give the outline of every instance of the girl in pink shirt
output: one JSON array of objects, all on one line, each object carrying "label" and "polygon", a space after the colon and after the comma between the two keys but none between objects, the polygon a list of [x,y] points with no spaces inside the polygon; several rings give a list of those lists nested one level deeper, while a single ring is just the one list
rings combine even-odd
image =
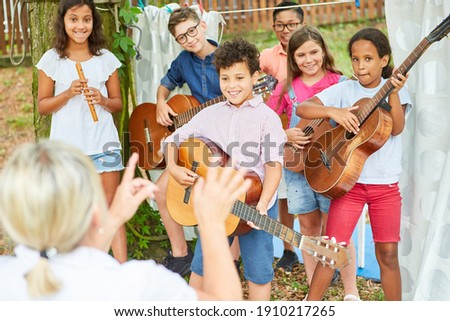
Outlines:
[{"label": "girl in pink shirt", "polygon": [[[292,148],[303,149],[310,141],[311,136],[307,136],[300,128],[296,127],[300,120],[295,111],[299,103],[346,78],[334,67],[334,60],[319,31],[315,27],[305,26],[294,32],[289,41],[287,56],[287,77],[285,82],[278,85],[267,103],[273,109],[280,115],[285,109],[289,120],[289,127],[286,131],[287,139]],[[308,184],[302,172],[294,172],[284,167],[284,173],[287,186],[288,212],[294,215],[298,215],[301,233],[310,236],[322,236],[326,226],[328,210],[330,205],[330,200],[312,190]],[[341,270],[346,297],[355,299],[359,298],[356,283],[355,249],[352,242],[349,246],[352,264]],[[308,284],[310,284],[316,264],[314,258],[303,253],[304,261]],[[294,218],[292,215],[289,221],[281,223],[293,228]],[[285,244],[285,249],[293,251],[293,246]]]}]

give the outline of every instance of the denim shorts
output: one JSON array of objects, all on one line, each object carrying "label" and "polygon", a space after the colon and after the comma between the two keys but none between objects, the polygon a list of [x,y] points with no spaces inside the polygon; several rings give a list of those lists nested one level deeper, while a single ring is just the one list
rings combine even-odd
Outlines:
[{"label": "denim shorts", "polygon": [[284,170],[282,173],[282,176],[278,187],[277,190],[278,199],[286,199],[287,197],[287,188],[284,176]]},{"label": "denim shorts", "polygon": [[112,150],[97,154],[89,155],[89,156],[93,162],[95,168],[98,173],[111,172],[116,171],[120,171],[124,169],[122,162],[122,158],[120,150]]},{"label": "denim shorts", "polygon": [[[273,265],[274,254],[273,241],[273,236],[265,231],[253,229],[248,233],[238,237],[244,270],[244,278],[256,284],[265,284],[271,282],[274,276]],[[193,260],[191,266],[191,271],[203,277],[203,260],[200,236],[197,241]],[[277,201],[268,211],[268,215],[274,219],[276,219],[278,214],[278,206]],[[234,237],[230,237],[229,241],[231,245]]]},{"label": "denim shorts", "polygon": [[306,214],[318,209],[323,213],[327,214],[330,206],[330,200],[321,194],[317,193],[311,189],[303,174],[284,169],[284,173],[287,187],[288,212],[295,215],[298,214]]}]

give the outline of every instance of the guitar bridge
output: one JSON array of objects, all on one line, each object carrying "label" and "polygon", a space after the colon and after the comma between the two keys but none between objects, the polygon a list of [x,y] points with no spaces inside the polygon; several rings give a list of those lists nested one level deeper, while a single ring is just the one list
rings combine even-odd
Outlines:
[{"label": "guitar bridge", "polygon": [[144,133],[148,150],[149,152],[153,152],[153,141],[152,143],[149,127],[150,129],[149,124],[147,119],[144,119]]},{"label": "guitar bridge", "polygon": [[[189,203],[191,193],[192,189],[192,186],[190,186],[185,189],[185,192],[183,200],[184,203],[187,204]],[[200,164],[196,161],[193,161],[193,164],[191,170],[195,173],[199,165]]]},{"label": "guitar bridge", "polygon": [[329,160],[326,154],[323,150],[320,150],[320,155],[323,165],[327,168],[330,173],[331,169],[331,168]]}]

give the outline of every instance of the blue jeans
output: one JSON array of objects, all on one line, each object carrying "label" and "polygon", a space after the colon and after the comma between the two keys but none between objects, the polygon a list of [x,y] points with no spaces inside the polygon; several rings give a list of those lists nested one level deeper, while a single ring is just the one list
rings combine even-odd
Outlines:
[{"label": "blue jeans", "polygon": [[[272,263],[274,258],[273,237],[272,235],[262,230],[253,229],[248,233],[238,237],[244,270],[244,278],[256,284],[265,284],[271,282],[274,275]],[[191,271],[203,277],[203,258],[201,246],[201,241],[199,236],[197,242],[191,267]],[[276,219],[278,215],[278,205],[276,201],[272,207],[268,210],[268,214],[271,218]],[[234,238],[230,236],[229,240],[230,244]]]}]

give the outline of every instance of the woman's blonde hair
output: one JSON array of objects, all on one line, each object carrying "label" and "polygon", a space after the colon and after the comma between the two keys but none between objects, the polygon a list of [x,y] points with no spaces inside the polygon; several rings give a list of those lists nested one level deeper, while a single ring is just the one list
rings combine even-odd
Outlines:
[{"label": "woman's blonde hair", "polygon": [[[99,177],[89,159],[78,150],[63,143],[54,141],[42,141],[35,144],[27,144],[19,148],[13,155],[6,164],[0,178],[0,214],[5,230],[14,242],[25,245],[42,253],[51,248],[55,248],[58,253],[70,252],[79,244],[86,234],[91,224],[94,208],[99,208],[106,216],[107,208]],[[50,268],[49,259],[42,255],[39,261],[26,275],[30,297],[38,297],[55,293],[60,289],[60,283],[54,276]]]}]

